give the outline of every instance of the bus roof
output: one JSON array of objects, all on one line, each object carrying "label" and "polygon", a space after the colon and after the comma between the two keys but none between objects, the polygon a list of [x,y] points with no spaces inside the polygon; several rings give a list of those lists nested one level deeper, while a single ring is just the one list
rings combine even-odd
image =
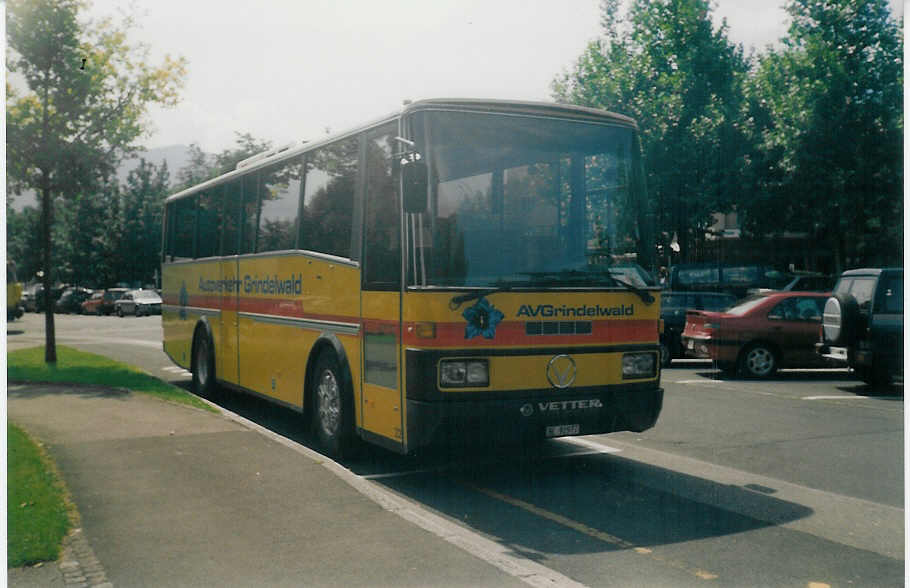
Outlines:
[{"label": "bus roof", "polygon": [[311,150],[391,121],[410,113],[422,110],[450,110],[518,114],[528,116],[564,117],[579,120],[624,126],[637,129],[636,121],[631,117],[603,110],[567,104],[543,102],[487,99],[447,98],[434,98],[405,103],[402,109],[354,128],[327,136],[311,142],[304,141],[290,145],[286,145],[257,154],[242,161],[238,168],[183,190],[168,197],[165,202],[170,202],[195,193],[206,188],[217,186],[237,176],[243,175],[251,171],[289,159]]}]

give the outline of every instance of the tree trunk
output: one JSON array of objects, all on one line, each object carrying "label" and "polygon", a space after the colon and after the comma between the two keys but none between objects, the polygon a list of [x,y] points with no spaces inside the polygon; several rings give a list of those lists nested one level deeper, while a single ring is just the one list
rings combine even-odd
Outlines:
[{"label": "tree trunk", "polygon": [[43,281],[45,308],[45,330],[46,334],[45,355],[45,362],[55,364],[57,360],[55,337],[54,312],[53,306],[55,302],[52,296],[51,245],[52,210],[52,201],[46,173],[42,189],[42,213],[41,218],[42,240],[42,249]]}]

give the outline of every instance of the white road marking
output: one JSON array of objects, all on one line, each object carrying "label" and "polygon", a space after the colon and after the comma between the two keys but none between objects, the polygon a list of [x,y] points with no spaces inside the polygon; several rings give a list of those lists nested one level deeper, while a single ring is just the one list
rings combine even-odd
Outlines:
[{"label": "white road marking", "polygon": [[[579,437],[566,437],[559,440],[592,450],[597,453],[619,453],[623,450],[587,439]],[[579,454],[570,454],[574,456]]]},{"label": "white road marking", "polygon": [[801,398],[804,400],[849,400],[872,399],[876,400],[880,399],[893,400],[903,398],[898,396],[878,396],[872,397],[860,395],[818,395],[814,396],[806,396]]}]

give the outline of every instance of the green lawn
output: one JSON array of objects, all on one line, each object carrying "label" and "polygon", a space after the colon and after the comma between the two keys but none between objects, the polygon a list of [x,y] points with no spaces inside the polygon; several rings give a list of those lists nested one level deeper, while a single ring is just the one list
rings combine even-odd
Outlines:
[{"label": "green lawn", "polygon": [[17,567],[44,561],[52,561],[58,558],[62,542],[71,525],[64,497],[64,489],[55,475],[53,465],[41,450],[23,431],[9,423],[7,429],[8,456],[7,491],[7,529],[8,567]]},{"label": "green lawn", "polygon": [[44,347],[36,347],[9,352],[7,356],[8,367],[7,380],[13,382],[70,383],[87,384],[126,389],[152,395],[162,399],[216,412],[215,410],[195,396],[179,388],[166,383],[136,368],[102,356],[77,350],[66,346],[57,345],[57,360],[56,365],[44,363]]}]

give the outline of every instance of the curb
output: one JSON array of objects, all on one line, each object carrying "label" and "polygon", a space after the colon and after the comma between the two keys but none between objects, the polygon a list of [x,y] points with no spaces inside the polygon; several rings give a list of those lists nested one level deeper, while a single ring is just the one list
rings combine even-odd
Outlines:
[{"label": "curb", "polygon": [[64,539],[62,556],[56,564],[63,577],[65,586],[76,588],[113,588],[113,584],[108,581],[103,567],[86,540],[81,528],[76,528]]}]

